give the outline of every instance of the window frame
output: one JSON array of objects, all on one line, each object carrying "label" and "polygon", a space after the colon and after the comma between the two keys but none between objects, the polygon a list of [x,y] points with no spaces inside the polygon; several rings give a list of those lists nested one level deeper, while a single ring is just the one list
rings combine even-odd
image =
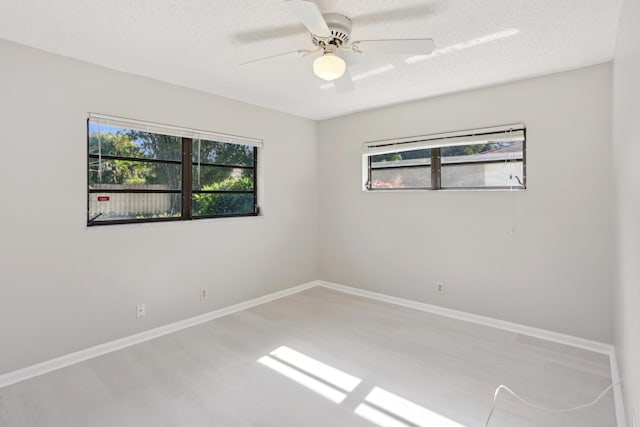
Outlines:
[{"label": "window frame", "polygon": [[[253,171],[253,190],[193,190],[193,167],[199,164],[193,160],[193,142],[196,138],[184,136],[179,137],[181,145],[181,160],[157,159],[150,158],[104,155],[98,155],[90,153],[90,117],[86,119],[87,153],[87,227],[99,226],[159,222],[187,221],[216,218],[254,217],[260,215],[260,208],[258,204],[258,146],[252,145],[253,161],[251,166],[200,162],[200,166],[220,168],[236,168]],[[179,165],[181,169],[180,189],[174,190],[130,189],[90,189],[90,165],[91,159],[101,158],[105,159]],[[95,221],[100,215],[90,218],[90,195],[101,193],[140,194],[180,194],[181,200],[180,216],[172,217],[128,219],[118,219],[103,221]],[[192,211],[194,194],[253,194],[253,212],[245,213],[200,215],[194,215]],[[210,140],[214,142],[232,144],[231,142]],[[149,132],[152,133],[163,134],[159,132]]]},{"label": "window frame", "polygon": [[[369,147],[384,146],[386,142],[390,145],[395,142],[399,145],[421,141],[425,142],[424,147],[415,149],[431,149],[430,163],[426,165],[419,165],[376,167],[372,167],[372,157],[376,155],[364,152],[362,156],[363,168],[363,178],[362,189],[366,192],[387,192],[420,191],[488,191],[514,190],[521,191],[527,189],[527,130],[523,124],[448,133],[399,139],[390,141],[378,141],[364,144],[365,149]],[[457,187],[442,187],[442,163],[441,148],[463,146],[468,144],[449,145],[443,142],[450,138],[473,136],[493,135],[500,132],[508,131],[511,127],[523,132],[524,136],[522,143],[522,185],[514,186]],[[417,168],[430,168],[431,178],[431,187],[391,188],[371,188],[372,170],[383,170]],[[498,163],[504,163],[504,160],[488,160],[481,162],[464,162],[448,163],[444,166],[451,165],[485,164]],[[437,141],[443,141],[439,146]],[[399,150],[399,152],[407,150]]]}]

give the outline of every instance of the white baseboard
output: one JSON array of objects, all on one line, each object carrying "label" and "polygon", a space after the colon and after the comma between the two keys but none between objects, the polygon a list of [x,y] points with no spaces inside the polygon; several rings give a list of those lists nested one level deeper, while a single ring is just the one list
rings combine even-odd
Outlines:
[{"label": "white baseboard", "polygon": [[385,294],[374,292],[324,281],[320,281],[320,285],[330,289],[398,305],[414,309],[444,316],[522,334],[587,350],[609,355],[613,349],[613,345],[550,331],[474,314],[402,298],[390,296]]},{"label": "white baseboard", "polygon": [[[487,326],[546,340],[595,352],[608,355],[610,360],[611,379],[614,384],[620,380],[614,345],[609,344],[528,326],[442,307],[361,289],[324,281],[318,281],[318,285],[334,290],[401,306]],[[626,421],[623,397],[620,383],[613,387],[614,401],[617,427],[627,427]]]},{"label": "white baseboard", "polygon": [[115,351],[168,334],[218,318],[297,293],[314,287],[319,284],[315,281],[307,283],[276,292],[200,315],[152,329],[112,341],[75,352],[17,370],[0,375],[0,388],[13,384],[62,368]]},{"label": "white baseboard", "polygon": [[[614,400],[615,412],[617,423],[617,427],[627,427],[624,401],[622,391],[622,383],[613,386]],[[612,351],[609,355],[611,372],[611,379],[614,384],[621,381],[615,349],[612,349]]]}]

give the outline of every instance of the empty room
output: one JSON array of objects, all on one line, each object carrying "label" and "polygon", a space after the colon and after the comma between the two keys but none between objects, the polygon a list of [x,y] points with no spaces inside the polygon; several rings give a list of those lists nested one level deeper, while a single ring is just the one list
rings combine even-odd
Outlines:
[{"label": "empty room", "polygon": [[640,427],[640,167],[640,133],[634,128],[640,119],[640,0],[194,0],[88,1],[0,0],[0,111],[2,138],[0,233],[0,427],[216,426],[221,427]]}]

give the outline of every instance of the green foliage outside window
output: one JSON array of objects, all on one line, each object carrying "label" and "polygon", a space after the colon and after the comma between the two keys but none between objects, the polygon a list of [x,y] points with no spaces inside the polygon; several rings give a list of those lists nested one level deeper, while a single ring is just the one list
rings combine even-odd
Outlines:
[{"label": "green foliage outside window", "polygon": [[[254,210],[254,203],[253,194],[217,193],[199,193],[193,195],[194,201],[194,215],[220,215],[236,213],[252,213]],[[253,191],[253,180],[247,176],[242,176],[237,178],[229,178],[203,187],[202,190],[207,191]]]}]

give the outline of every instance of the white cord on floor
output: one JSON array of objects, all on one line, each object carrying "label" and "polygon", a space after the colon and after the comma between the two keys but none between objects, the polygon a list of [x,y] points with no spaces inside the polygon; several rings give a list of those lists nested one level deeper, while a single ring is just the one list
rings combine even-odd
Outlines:
[{"label": "white cord on floor", "polygon": [[488,427],[496,405],[498,395],[501,390],[505,390],[511,394],[522,403],[532,408],[548,412],[559,413],[569,412],[585,408],[595,404],[610,390],[622,381],[618,381],[611,384],[605,389],[592,401],[588,403],[574,407],[563,409],[547,408],[530,402],[524,399],[519,396],[505,385],[501,385],[495,390],[492,406],[486,421],[485,427]]}]

